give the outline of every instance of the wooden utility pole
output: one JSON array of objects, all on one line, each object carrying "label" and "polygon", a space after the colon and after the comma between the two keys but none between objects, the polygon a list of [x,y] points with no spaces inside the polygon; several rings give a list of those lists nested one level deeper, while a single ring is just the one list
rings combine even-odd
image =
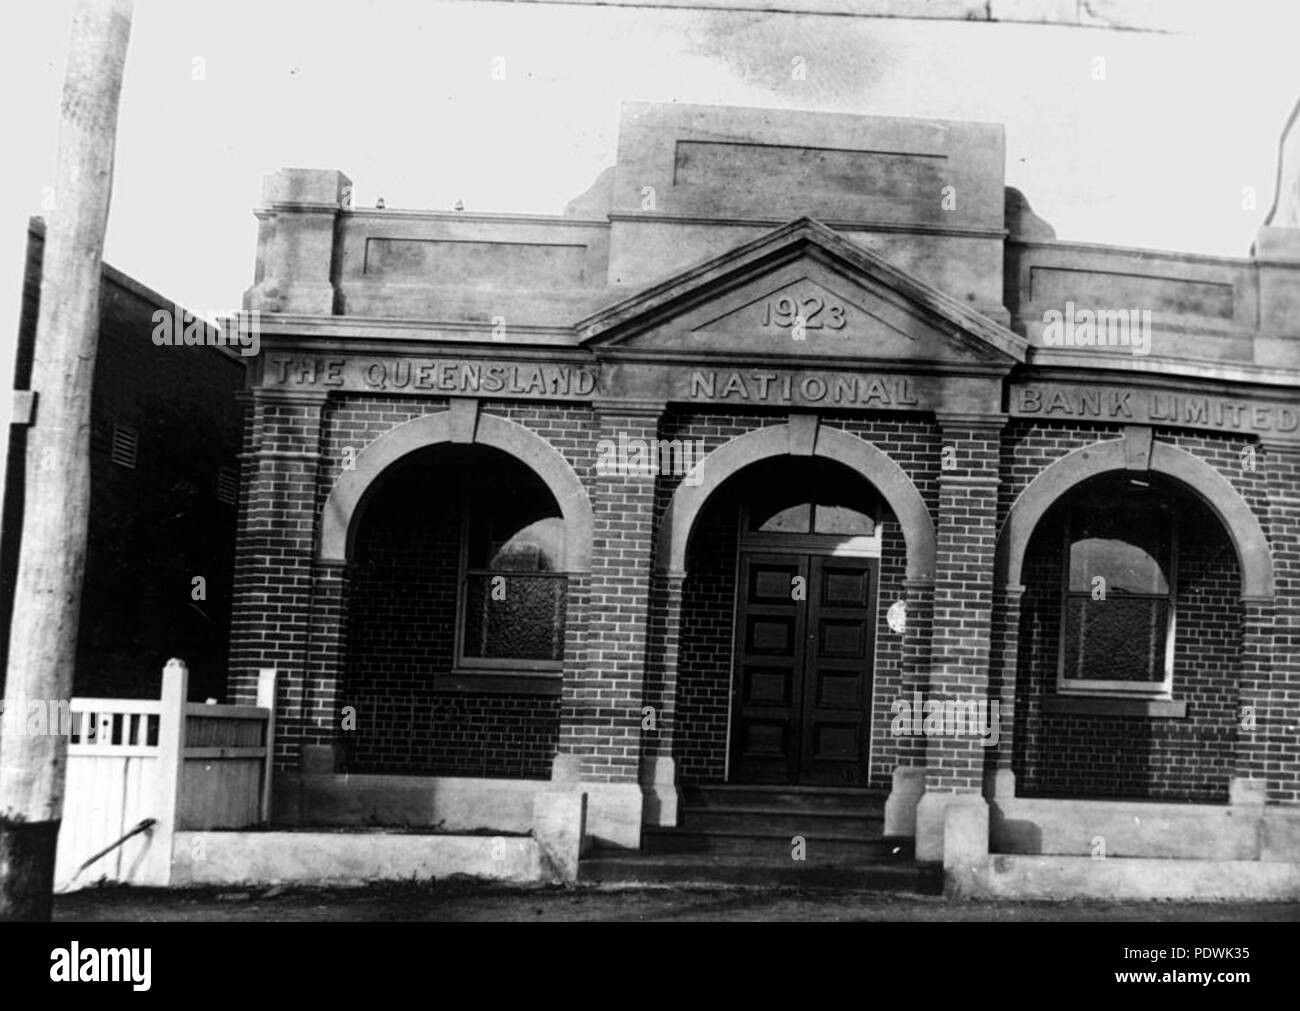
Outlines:
[{"label": "wooden utility pole", "polygon": [[46,726],[46,733],[27,733],[27,706],[71,698],[90,501],[89,434],[93,373],[97,347],[103,242],[110,201],[118,105],[134,0],[76,0],[62,101],[54,205],[47,221],[31,386],[36,398],[27,440],[23,525],[5,686],[6,720],[0,734],[0,921],[47,920],[51,917],[56,843],[62,813],[68,743],[59,726]]}]

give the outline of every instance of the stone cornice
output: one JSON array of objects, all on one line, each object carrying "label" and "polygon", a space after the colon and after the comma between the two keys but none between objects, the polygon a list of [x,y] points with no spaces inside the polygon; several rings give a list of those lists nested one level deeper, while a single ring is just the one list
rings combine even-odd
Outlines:
[{"label": "stone cornice", "polygon": [[967,428],[977,430],[986,429],[999,432],[1010,421],[1008,416],[1004,414],[983,414],[936,411],[934,417],[944,431],[950,428]]},{"label": "stone cornice", "polygon": [[323,406],[329,395],[329,390],[318,390],[294,389],[279,387],[266,386],[256,388],[254,396],[256,401],[276,403],[292,403],[308,405]]},{"label": "stone cornice", "polygon": [[[1230,363],[1215,359],[1140,357],[1123,358],[1126,367],[1118,368],[1117,356],[1090,351],[1060,350],[1052,348],[1031,347],[1026,364],[1042,372],[1052,371],[1071,376],[1071,381],[1086,381],[1087,376],[1099,373],[1123,376],[1126,383],[1175,381],[1179,378],[1236,383],[1250,383],[1294,387],[1300,384],[1300,371],[1262,367],[1246,364]],[[1255,331],[1239,331],[1242,338],[1265,336]]]},{"label": "stone cornice", "polygon": [[[836,231],[918,234],[984,238],[1003,240],[1009,234],[1007,229],[938,225],[920,222],[891,222],[860,220],[819,219],[821,223]],[[682,215],[653,212],[623,212],[609,213],[609,222],[625,222],[724,227],[746,227],[772,229],[786,225],[789,219],[773,218],[741,218],[704,215]]]},{"label": "stone cornice", "polygon": [[1100,363],[1095,368],[1077,368],[1053,364],[1037,363],[1014,368],[1009,384],[1054,382],[1105,386],[1120,385],[1229,397],[1275,399],[1279,396],[1279,385],[1294,396],[1300,384],[1300,374],[1277,373],[1275,383],[1267,381],[1262,370],[1253,378],[1237,379],[1221,374],[1202,376],[1168,370],[1138,372],[1112,368]]},{"label": "stone cornice", "polygon": [[877,373],[930,374],[961,376],[999,380],[1008,374],[1009,364],[1001,362],[967,362],[903,361],[827,355],[755,355],[750,351],[739,350],[734,352],[712,351],[691,353],[679,350],[636,349],[606,346],[592,348],[596,361],[636,362],[644,364],[763,369],[805,370],[830,373],[837,372],[868,371]]},{"label": "stone cornice", "polygon": [[[321,344],[322,349],[343,348],[346,341],[355,341],[371,352],[375,343],[408,341],[428,345],[436,343],[461,343],[459,335],[448,338],[446,334],[463,335],[463,342],[488,347],[509,347],[513,345],[560,344],[577,345],[574,330],[567,326],[508,323],[511,341],[490,341],[493,324],[489,321],[445,321],[380,317],[336,315],[332,316],[291,313],[273,313],[262,311],[260,317],[263,344],[281,337],[292,341],[295,347],[307,347],[313,340],[330,342]],[[516,340],[521,336],[535,340]]]},{"label": "stone cornice", "polygon": [[666,412],[667,402],[659,399],[621,399],[598,398],[591,401],[594,411],[603,416],[658,417]]},{"label": "stone cornice", "polygon": [[1182,252],[1151,248],[1052,240],[1037,240],[1008,237],[1006,244],[1026,248],[1127,255],[1185,262],[1207,264],[1237,269],[1247,268],[1257,261],[1247,257],[1234,257]]}]

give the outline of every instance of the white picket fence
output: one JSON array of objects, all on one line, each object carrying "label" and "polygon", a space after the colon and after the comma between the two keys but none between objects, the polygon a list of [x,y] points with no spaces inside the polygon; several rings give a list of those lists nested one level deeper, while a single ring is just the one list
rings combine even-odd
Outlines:
[{"label": "white picket fence", "polygon": [[[65,800],[56,861],[56,888],[79,887],[102,880],[143,885],[168,885],[171,880],[173,840],[178,830],[244,829],[269,820],[274,730],[275,671],[261,671],[256,706],[198,704],[187,702],[188,673],[183,661],[170,660],[164,670],[160,700],[72,698],[72,735],[69,746]],[[84,862],[120,840],[148,818],[154,823],[79,871]]]}]

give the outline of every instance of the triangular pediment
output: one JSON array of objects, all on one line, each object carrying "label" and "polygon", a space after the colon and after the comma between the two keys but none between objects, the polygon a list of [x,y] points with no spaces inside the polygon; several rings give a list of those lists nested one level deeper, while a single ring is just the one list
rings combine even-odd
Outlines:
[{"label": "triangular pediment", "polygon": [[634,295],[590,317],[577,326],[582,342],[596,349],[692,357],[741,356],[889,361],[894,363],[1010,365],[1025,358],[1026,341],[1003,326],[902,271],[880,257],[814,221],[804,218]]}]

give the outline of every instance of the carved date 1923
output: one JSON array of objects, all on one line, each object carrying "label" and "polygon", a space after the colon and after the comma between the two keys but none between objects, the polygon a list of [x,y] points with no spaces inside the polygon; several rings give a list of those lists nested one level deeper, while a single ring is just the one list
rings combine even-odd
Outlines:
[{"label": "carved date 1923", "polygon": [[785,295],[769,299],[764,304],[762,325],[789,328],[799,326],[804,330],[823,329],[839,330],[846,324],[844,305],[831,301],[827,301],[816,295],[799,298]]}]

